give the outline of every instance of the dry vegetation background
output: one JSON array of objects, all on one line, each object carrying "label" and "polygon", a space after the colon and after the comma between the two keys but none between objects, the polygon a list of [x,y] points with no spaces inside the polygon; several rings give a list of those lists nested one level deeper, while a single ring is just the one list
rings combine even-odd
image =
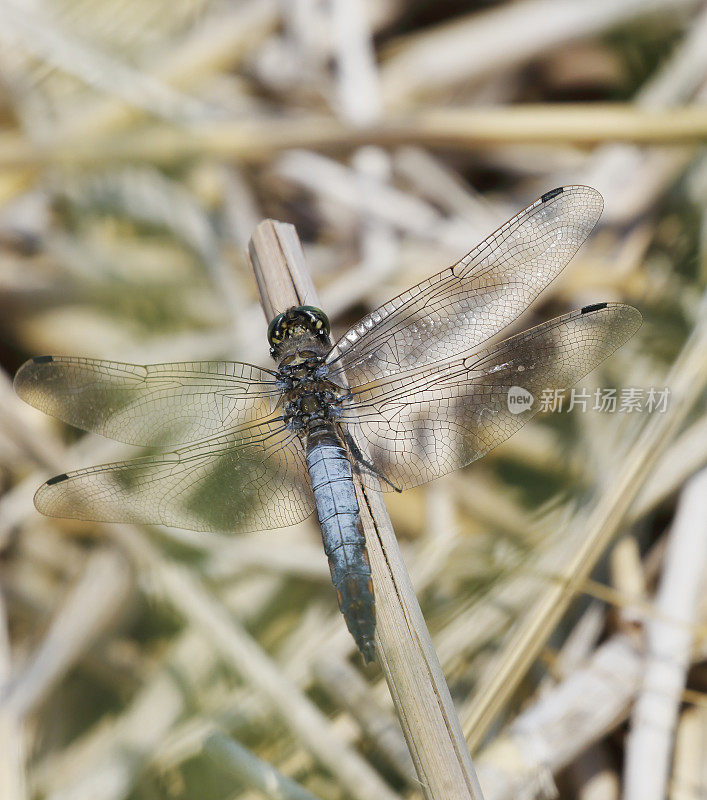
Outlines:
[{"label": "dry vegetation background", "polygon": [[154,800],[422,798],[380,669],[364,667],[338,612],[315,524],[236,539],[172,530],[98,525],[40,518],[31,495],[48,474],[128,456],[127,447],[77,433],[21,404],[12,394],[11,376],[24,358],[46,352],[139,362],[233,358],[268,364],[265,325],[244,248],[258,220],[269,216],[296,224],[322,303],[338,332],[374,306],[454,260],[539,194],[563,183],[588,183],[603,192],[607,207],[596,233],[516,329],[591,302],[620,299],[639,307],[645,319],[639,334],[582,383],[587,387],[671,387],[666,414],[561,413],[541,416],[479,464],[389,501],[390,513],[488,800],[552,796],[590,800],[707,797],[707,502],[705,384],[707,377],[707,162],[700,148],[707,134],[707,9],[690,0],[519,0],[513,3],[404,0],[233,0],[1,0],[0,7],[0,794],[1,800]]}]

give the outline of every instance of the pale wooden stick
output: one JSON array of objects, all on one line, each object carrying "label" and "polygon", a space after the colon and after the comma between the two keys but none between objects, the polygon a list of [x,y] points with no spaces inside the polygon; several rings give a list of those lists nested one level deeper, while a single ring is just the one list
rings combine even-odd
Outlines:
[{"label": "pale wooden stick", "polygon": [[267,322],[279,313],[292,306],[316,305],[317,301],[316,291],[306,268],[302,248],[294,228],[294,226],[268,219],[259,224],[249,243],[249,254],[258,287],[262,306]]},{"label": "pale wooden stick", "polygon": [[[357,482],[360,509],[372,570],[376,601],[376,648],[420,781],[429,800],[456,800],[460,798],[481,798],[482,794],[449,692],[406,569],[380,492],[368,490]],[[293,226],[266,219],[257,228],[251,240],[249,251],[267,321],[288,307],[306,304],[317,305],[316,292],[306,269],[300,243]]]}]

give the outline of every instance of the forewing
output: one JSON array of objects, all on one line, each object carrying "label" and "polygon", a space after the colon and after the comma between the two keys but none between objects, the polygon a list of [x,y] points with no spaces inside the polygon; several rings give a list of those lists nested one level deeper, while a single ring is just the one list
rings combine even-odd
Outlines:
[{"label": "forewing", "polygon": [[603,200],[597,191],[587,186],[569,186],[548,192],[501,227],[456,264],[401,294],[365,317],[341,337],[327,360],[335,368],[342,368],[351,384],[361,384],[460,354],[480,345],[515,319],[567,264],[587,237],[601,215]]},{"label": "forewing", "polygon": [[179,445],[214,435],[248,421],[268,416],[273,410],[280,395],[273,374],[252,365],[238,362],[190,362],[157,364],[145,366],[84,358],[43,356],[26,362],[17,373],[14,384],[17,394],[31,405],[72,425],[125,443],[158,447]]},{"label": "forewing", "polygon": [[[364,456],[396,487],[407,488],[427,482],[476,460],[507,439],[528,421],[539,409],[543,390],[567,389],[592,370],[634,334],[641,325],[641,315],[636,309],[620,304],[597,304],[555,319],[466,357],[392,377],[352,389],[352,398],[342,412],[342,424],[357,418],[359,424],[351,423],[350,431],[361,447]],[[509,407],[509,390],[517,386],[533,395],[532,405],[518,414],[518,406]],[[364,468],[363,480],[375,488],[378,481],[369,479]]]},{"label": "forewing", "polygon": [[314,508],[303,450],[299,439],[284,427],[279,419],[242,426],[226,435],[212,437],[169,453],[80,470],[53,478],[40,487],[35,496],[35,506],[45,515],[97,521],[168,525],[200,531],[239,532],[285,527],[305,519]]}]

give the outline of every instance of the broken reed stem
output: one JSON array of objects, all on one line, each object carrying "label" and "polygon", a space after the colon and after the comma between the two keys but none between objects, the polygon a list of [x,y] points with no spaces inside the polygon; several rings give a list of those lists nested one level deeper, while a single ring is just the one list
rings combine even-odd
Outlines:
[{"label": "broken reed stem", "polygon": [[[482,794],[454,706],[404,563],[380,492],[368,490],[355,480],[372,573],[376,600],[376,649],[422,788],[428,800],[481,800]],[[293,226],[272,220],[265,220],[259,224],[250,242],[249,254],[260,292],[262,306],[268,322],[279,312],[298,305],[318,305],[317,295],[306,268],[300,242]]]}]

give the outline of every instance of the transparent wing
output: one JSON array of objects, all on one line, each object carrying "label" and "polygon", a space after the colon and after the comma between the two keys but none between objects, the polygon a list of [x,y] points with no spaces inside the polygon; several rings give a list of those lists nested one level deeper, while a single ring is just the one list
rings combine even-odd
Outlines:
[{"label": "transparent wing", "polygon": [[351,384],[361,384],[453,356],[478,346],[501,330],[520,314],[530,303],[563,269],[587,237],[601,215],[603,200],[597,191],[587,186],[569,186],[548,192],[501,227],[456,264],[401,294],[365,317],[341,337],[327,360],[333,367],[342,368]]},{"label": "transparent wing", "polygon": [[[399,488],[408,488],[431,480],[476,460],[507,439],[528,421],[539,409],[543,391],[568,388],[592,370],[637,331],[641,323],[641,314],[629,305],[601,303],[557,318],[471,355],[352,388],[352,399],[342,413],[342,425],[355,416],[359,422],[350,424],[350,432],[358,442],[364,455],[390,481]],[[529,391],[531,401],[528,407],[508,401],[512,386],[515,397]]]},{"label": "transparent wing", "polygon": [[291,525],[307,517],[314,507],[303,450],[299,439],[284,427],[280,418],[245,425],[224,435],[209,438],[172,452],[84,469],[52,478],[40,487],[35,496],[35,506],[44,515],[96,521],[167,525],[201,531],[238,532],[276,528]]},{"label": "transparent wing", "polygon": [[280,394],[272,373],[248,364],[236,362],[190,362],[159,364],[144,366],[83,358],[43,356],[26,362],[17,373],[14,383],[17,394],[29,404],[74,426],[131,444],[153,446],[174,446],[210,436],[248,421],[268,416],[274,409]]}]

